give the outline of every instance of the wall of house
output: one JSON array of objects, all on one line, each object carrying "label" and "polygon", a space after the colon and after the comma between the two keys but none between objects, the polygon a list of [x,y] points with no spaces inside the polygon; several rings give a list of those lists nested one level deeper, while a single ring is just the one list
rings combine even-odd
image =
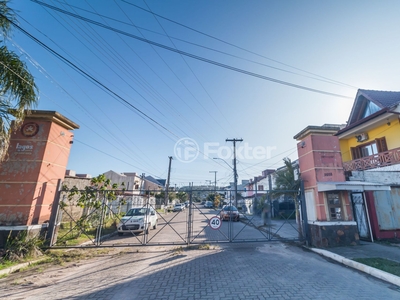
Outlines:
[{"label": "wall of house", "polygon": [[360,171],[352,171],[352,175],[350,179],[352,180],[356,180],[370,182],[378,183],[388,185],[398,185],[400,182],[400,165],[395,165],[382,168],[372,170]]},{"label": "wall of house", "polygon": [[[387,197],[376,191],[371,191],[365,192],[365,196],[370,219],[371,227],[374,239],[376,240],[389,239],[400,239],[400,216],[397,211],[400,211],[400,189],[396,188],[390,192],[391,196]],[[384,200],[385,204],[381,202]]]},{"label": "wall of house", "polygon": [[340,139],[340,148],[342,153],[342,157],[344,162],[349,161],[354,159],[351,156],[351,148],[359,146],[363,144],[367,144],[371,142],[377,138],[385,137],[386,139],[387,146],[389,150],[400,147],[400,139],[398,138],[400,130],[400,125],[399,120],[390,123],[390,127],[386,124],[377,127],[373,129],[368,131],[363,131],[369,134],[368,135],[369,139],[361,143],[357,141],[356,137],[351,137],[347,139]]},{"label": "wall of house", "polygon": [[[113,184],[116,183],[121,186],[122,183],[124,183],[124,188],[128,191],[130,191],[135,190],[139,193],[142,183],[142,181],[140,177],[135,174],[137,173],[129,173],[129,175],[125,174],[121,174],[113,171],[108,171],[103,174],[107,177],[106,178],[110,179]],[[139,187],[137,190],[135,189],[135,185],[139,185]]]},{"label": "wall of house", "polygon": [[155,192],[160,191],[162,190],[162,186],[159,185],[150,181],[145,179],[144,181],[144,185],[143,190],[145,191],[150,190],[148,191]]},{"label": "wall of house", "polygon": [[305,188],[316,187],[317,182],[336,181],[345,181],[345,178],[342,166],[342,161],[338,138],[333,136],[323,135],[309,135],[302,140],[302,142],[298,143],[298,151],[301,177],[304,182]]}]

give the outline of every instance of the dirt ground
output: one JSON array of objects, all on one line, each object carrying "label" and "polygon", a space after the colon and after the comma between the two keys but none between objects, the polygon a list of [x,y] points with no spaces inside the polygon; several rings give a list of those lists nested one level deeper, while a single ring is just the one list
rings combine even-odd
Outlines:
[{"label": "dirt ground", "polygon": [[[104,262],[111,260],[117,256],[125,255],[133,252],[138,253],[146,253],[148,250],[138,247],[132,247],[128,248],[117,248],[87,249],[61,250],[60,249],[56,259],[51,262],[40,263],[27,267],[21,269],[9,274],[3,278],[0,279],[0,287],[5,286],[27,286],[37,288],[50,285],[63,280],[74,274],[78,271],[82,271],[100,265]],[[168,247],[157,247],[157,249],[152,249],[152,251],[168,252],[169,250],[172,254],[176,249]]]}]

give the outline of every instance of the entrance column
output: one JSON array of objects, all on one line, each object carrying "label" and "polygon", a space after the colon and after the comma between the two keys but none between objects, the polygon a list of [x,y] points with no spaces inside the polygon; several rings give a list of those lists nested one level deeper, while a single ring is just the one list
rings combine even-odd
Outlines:
[{"label": "entrance column", "polygon": [[[80,128],[79,126],[56,111],[47,111],[33,110],[25,119],[20,129],[12,133],[8,153],[4,162],[0,163],[0,230],[4,233],[13,230],[21,230],[40,229],[46,225],[50,218],[52,204],[57,192],[57,182],[64,179],[68,159],[73,139],[72,130]],[[4,241],[4,234],[0,239],[0,246]]]}]

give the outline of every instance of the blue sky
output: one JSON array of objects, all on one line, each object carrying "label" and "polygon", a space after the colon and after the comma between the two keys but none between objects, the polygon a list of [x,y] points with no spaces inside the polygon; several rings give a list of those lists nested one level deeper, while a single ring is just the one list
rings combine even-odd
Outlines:
[{"label": "blue sky", "polygon": [[[15,28],[8,45],[26,61],[40,91],[40,101],[37,109],[58,111],[81,126],[76,132],[67,169],[95,176],[107,171],[144,173],[159,178],[167,178],[168,157],[172,156],[171,184],[186,185],[191,182],[197,185],[215,179],[213,171],[217,171],[218,186],[233,181],[230,156],[222,156],[227,163],[211,159],[233,145],[225,139],[242,138],[244,142],[236,144],[251,150],[237,160],[239,180],[248,179],[261,174],[262,170],[280,168],[284,157],[297,158],[295,135],[308,125],[341,124],[346,122],[358,88],[380,90],[399,91],[398,80],[400,76],[399,1],[269,1],[205,0],[201,1],[85,0],[67,1],[45,0],[41,1],[110,28],[101,27],[29,0],[15,0],[9,5],[18,11],[19,26],[75,66],[96,80],[97,85]],[[186,162],[173,151],[176,143],[186,137],[197,143],[201,151],[194,161]],[[197,59],[136,39],[131,35],[189,54]],[[268,150],[268,154],[257,156],[254,149]],[[280,84],[275,80],[307,89]]]}]

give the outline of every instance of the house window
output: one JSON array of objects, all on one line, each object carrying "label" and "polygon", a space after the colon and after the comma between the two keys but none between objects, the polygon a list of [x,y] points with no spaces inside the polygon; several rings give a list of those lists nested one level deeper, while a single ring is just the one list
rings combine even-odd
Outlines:
[{"label": "house window", "polygon": [[139,188],[139,184],[135,184],[135,189],[138,190]]},{"label": "house window", "polygon": [[362,118],[364,118],[380,110],[381,108],[374,103],[370,101],[368,101],[365,106],[364,111],[362,115]]},{"label": "house window", "polygon": [[258,185],[258,189],[259,191],[263,191],[264,189],[263,185]]},{"label": "house window", "polygon": [[327,198],[330,220],[341,220],[343,219],[342,210],[342,205],[340,195],[338,192],[327,192]]},{"label": "house window", "polygon": [[375,141],[369,143],[363,144],[359,146],[351,148],[352,155],[353,159],[358,159],[360,158],[378,154],[378,153],[388,151],[386,142],[385,137],[381,138],[375,139]]}]

